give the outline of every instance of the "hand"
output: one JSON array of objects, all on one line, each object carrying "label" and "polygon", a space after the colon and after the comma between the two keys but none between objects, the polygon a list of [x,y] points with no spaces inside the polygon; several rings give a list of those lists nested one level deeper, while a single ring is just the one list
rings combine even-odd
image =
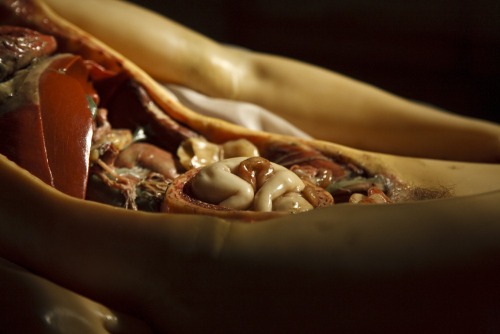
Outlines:
[{"label": "hand", "polygon": [[2,298],[0,305],[0,326],[3,331],[13,333],[63,333],[128,334],[152,333],[149,327],[140,321],[130,316],[118,313],[102,305],[53,283],[22,268],[0,257],[0,294]]}]

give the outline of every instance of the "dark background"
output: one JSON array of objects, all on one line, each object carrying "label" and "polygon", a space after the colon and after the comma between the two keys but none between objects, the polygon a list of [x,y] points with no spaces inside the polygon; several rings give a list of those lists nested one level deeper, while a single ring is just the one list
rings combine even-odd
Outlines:
[{"label": "dark background", "polygon": [[162,1],[158,0],[131,0],[161,13],[176,21],[220,42],[238,45],[254,50],[288,56],[328,68],[375,85],[405,97],[429,103],[457,113],[500,122],[500,0],[385,0],[381,1],[365,0],[292,0],[284,1],[262,0],[249,1],[205,0]]}]

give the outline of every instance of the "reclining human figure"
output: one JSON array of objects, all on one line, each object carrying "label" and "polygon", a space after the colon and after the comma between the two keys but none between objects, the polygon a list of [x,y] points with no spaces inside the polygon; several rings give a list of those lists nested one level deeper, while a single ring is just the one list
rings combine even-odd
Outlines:
[{"label": "reclining human figure", "polygon": [[[486,310],[494,309],[498,254],[498,191],[443,200],[393,206],[337,207],[329,212],[330,225],[324,222],[324,212],[313,212],[307,216],[307,225],[298,219],[291,222],[280,219],[270,224],[244,225],[207,217],[180,218],[129,212],[69,198],[33,180],[11,163],[2,158],[2,206],[0,224],[0,252],[7,258],[65,287],[140,318],[158,331],[216,331],[299,330],[329,329],[362,331],[381,324],[410,331],[425,328],[442,329],[452,326],[478,329],[483,324],[490,326],[495,317],[489,318]],[[317,125],[317,120],[304,119],[297,121],[308,107],[307,101],[315,101],[320,119],[329,121],[328,128],[340,125],[338,131],[314,131],[322,138],[372,150],[416,156],[485,162],[498,161],[498,125],[464,119],[409,102],[376,89],[330,72],[292,61],[223,47],[151,13],[114,1],[86,2],[83,6],[50,0],[50,4],[67,18],[98,36],[99,31],[120,31],[129,39],[127,44],[112,45],[150,72],[158,80],[183,84],[210,95],[241,99],[262,105],[308,130],[308,124]],[[144,28],[156,21],[153,30],[161,38],[181,38],[189,46],[208,50],[197,63],[191,51],[181,58],[181,52],[164,54],[174,45],[164,47],[123,30],[128,27],[137,34],[136,26],[122,24],[136,22]],[[96,305],[75,297],[78,305],[89,305],[91,312],[76,311],[96,325],[115,333],[108,321],[111,313]],[[177,69],[175,73],[156,73],[132,53],[137,49],[176,66],[160,68]],[[403,124],[421,126],[437,137],[417,135],[419,148]],[[253,68],[242,92],[237,89],[235,74],[247,68]],[[321,91],[309,89],[307,75],[324,87],[336,87],[335,92],[317,96]],[[116,26],[106,13],[106,5],[125,15]],[[191,77],[193,63],[217,79]],[[386,126],[390,114],[394,132],[375,131],[381,119]],[[219,60],[230,59],[230,71],[224,72]],[[417,314],[421,321],[412,328],[405,327]],[[14,202],[30,204],[30,210],[21,210]],[[454,138],[450,147],[441,147],[435,143],[447,145],[443,138]],[[346,133],[345,126],[358,124],[362,127]],[[125,48],[146,42],[148,48]],[[43,297],[52,302],[57,294]],[[38,278],[34,276],[26,282],[33,284]],[[331,106],[339,106],[339,113],[334,113]],[[469,317],[455,318],[465,311]],[[45,215],[51,207],[55,215]],[[214,81],[221,85],[210,89]],[[78,15],[72,18],[72,7]],[[293,95],[300,101],[289,101]],[[395,136],[386,140],[381,135]],[[241,58],[248,66],[240,66]]]}]

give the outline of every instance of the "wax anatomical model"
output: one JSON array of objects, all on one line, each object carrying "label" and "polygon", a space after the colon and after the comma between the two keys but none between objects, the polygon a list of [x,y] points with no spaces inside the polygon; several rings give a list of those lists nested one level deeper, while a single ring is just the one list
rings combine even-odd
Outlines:
[{"label": "wax anatomical model", "polygon": [[[0,301],[3,311],[1,321],[17,332],[33,332],[32,323],[39,326],[35,331],[62,331],[62,322],[48,321],[50,314],[75,315],[96,332],[268,332],[369,332],[378,327],[390,332],[477,331],[498,326],[498,283],[500,167],[498,163],[499,125],[446,115],[328,71],[291,60],[222,46],[155,14],[120,1],[5,1],[0,4],[0,18],[5,27],[2,46],[27,44],[36,48],[36,52],[2,52],[2,79],[0,181],[0,255],[7,259],[0,274],[11,287],[20,287],[16,274],[23,275],[24,291],[46,303],[26,304],[12,313],[15,297]],[[185,106],[157,81],[181,84],[209,95],[257,103],[310,129],[318,125],[323,141],[252,131],[217,119],[201,116]],[[339,140],[361,148],[417,156],[413,158],[348,148],[331,142],[330,131]],[[412,125],[427,135],[417,140],[403,130]],[[122,315],[129,326],[113,327],[113,315]],[[379,131],[381,118],[391,131]],[[55,88],[46,90],[41,85],[45,79]],[[16,320],[29,314],[34,322]],[[315,81],[314,90],[303,82]],[[314,103],[315,113],[306,112]]]},{"label": "wax anatomical model", "polygon": [[[202,213],[229,216],[238,210],[264,212],[295,213],[335,204],[332,194],[349,195],[356,185],[368,185],[366,189],[359,187],[355,197],[366,196],[369,189],[377,189],[381,194],[388,190],[388,180],[378,175],[377,182],[361,167],[340,157],[329,157],[308,144],[273,142],[272,138],[267,143],[254,144],[247,139],[236,139],[217,144],[209,142],[200,134],[171,118],[161,110],[144,87],[138,84],[130,74],[105,68],[93,60],[66,53],[55,53],[57,46],[55,38],[27,28],[4,26],[1,31],[5,44],[3,52],[12,65],[6,66],[4,86],[3,113],[0,122],[7,136],[2,142],[2,153],[52,186],[70,195],[137,210],[196,213],[198,205]],[[184,173],[182,180],[194,176],[194,180],[187,180],[189,187],[171,186],[170,198],[165,198],[166,191],[175,178]],[[246,220],[261,219],[277,215],[245,213]],[[196,175],[186,172],[196,167]],[[177,202],[181,198],[194,200]],[[268,157],[259,157],[261,151]],[[7,130],[14,125],[16,130]],[[30,144],[24,141],[31,137]],[[341,198],[348,203],[349,198]]]}]

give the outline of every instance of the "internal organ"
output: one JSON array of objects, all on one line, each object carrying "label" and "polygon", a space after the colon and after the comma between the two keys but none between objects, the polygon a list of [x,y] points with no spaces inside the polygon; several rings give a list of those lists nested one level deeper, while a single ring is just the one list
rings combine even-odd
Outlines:
[{"label": "internal organ", "polygon": [[0,132],[3,138],[0,144],[0,152],[48,184],[69,195],[80,198],[85,197],[89,163],[88,159],[92,134],[92,115],[89,105],[98,101],[88,101],[96,95],[88,81],[88,70],[82,59],[78,56],[64,54],[46,58],[16,73],[12,78],[2,83],[4,90],[12,89],[16,91],[4,96],[0,112]]}]

